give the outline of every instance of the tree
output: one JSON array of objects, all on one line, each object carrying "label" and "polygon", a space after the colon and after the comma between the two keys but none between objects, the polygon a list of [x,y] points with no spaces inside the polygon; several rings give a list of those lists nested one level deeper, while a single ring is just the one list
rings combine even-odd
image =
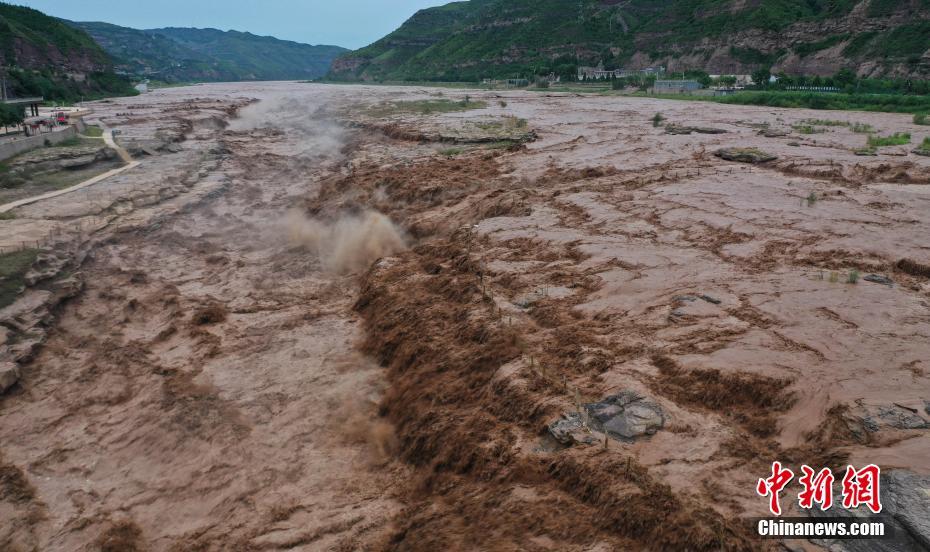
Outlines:
[{"label": "tree", "polygon": [[761,68],[752,72],[752,78],[757,87],[764,88],[768,85],[771,74],[769,68]]},{"label": "tree", "polygon": [[7,104],[0,104],[0,123],[4,126],[18,125],[22,123],[24,119],[24,109],[20,106],[15,106]]},{"label": "tree", "polygon": [[852,70],[848,68],[842,68],[835,74],[833,79],[836,85],[841,87],[845,87],[851,85],[855,82],[856,78],[856,74]]}]

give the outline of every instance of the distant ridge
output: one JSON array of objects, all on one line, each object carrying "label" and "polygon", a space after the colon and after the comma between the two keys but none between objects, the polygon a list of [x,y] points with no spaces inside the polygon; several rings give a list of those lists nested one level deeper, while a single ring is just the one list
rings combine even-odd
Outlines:
[{"label": "distant ridge", "polygon": [[118,70],[135,75],[171,82],[316,79],[326,74],[335,58],[349,50],[336,46],[321,45],[316,46],[251,34],[246,32],[190,28],[168,28],[140,30],[99,22],[68,22],[73,26],[88,32],[114,59]]}]

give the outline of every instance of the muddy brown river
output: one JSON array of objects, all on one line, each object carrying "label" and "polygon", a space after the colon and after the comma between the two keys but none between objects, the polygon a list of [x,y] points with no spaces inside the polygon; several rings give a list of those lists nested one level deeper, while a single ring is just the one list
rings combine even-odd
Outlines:
[{"label": "muddy brown river", "polygon": [[[285,83],[247,83],[175,88],[95,103],[89,120],[121,131],[117,139],[141,164],[82,191],[19,208],[0,224],[0,242],[41,241],[44,251],[18,301],[0,310],[0,362],[15,362],[22,377],[0,399],[0,549],[13,551],[432,550],[784,550],[781,540],[759,540],[746,520],[769,513],[755,486],[776,459],[800,474],[800,465],[832,469],[839,481],[847,466],[881,466],[883,502],[898,531],[886,550],[922,550],[930,540],[930,160],[911,152],[929,132],[903,114],[793,110],[613,96]],[[882,135],[910,131],[914,143],[863,154],[862,124]],[[784,541],[789,550],[869,550],[864,541]],[[758,165],[717,155],[726,148],[754,149],[776,158]],[[780,499],[789,515],[801,516],[794,482]],[[622,397],[621,417],[599,419],[612,397]]]}]

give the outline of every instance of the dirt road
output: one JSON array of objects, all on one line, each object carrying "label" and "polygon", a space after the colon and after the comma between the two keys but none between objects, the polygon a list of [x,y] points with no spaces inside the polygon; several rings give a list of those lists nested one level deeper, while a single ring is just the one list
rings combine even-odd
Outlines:
[{"label": "dirt road", "polygon": [[[767,511],[754,486],[774,461],[821,468],[879,463],[888,475],[885,500],[903,528],[900,547],[919,543],[928,500],[895,494],[898,484],[930,489],[930,246],[930,159],[893,147],[863,158],[861,124],[882,135],[905,131],[924,137],[905,115],[787,110],[630,98],[472,92],[427,89],[263,83],[171,89],[95,105],[94,112],[141,164],[104,183],[95,198],[64,196],[19,209],[0,229],[22,235],[54,227],[80,228],[58,255],[65,260],[1,313],[0,353],[18,359],[22,380],[0,399],[0,542],[8,550],[465,550],[766,549],[741,520]],[[597,414],[610,396],[633,400],[619,431],[606,436]],[[713,155],[731,147],[756,148],[778,159],[754,166]]]}]

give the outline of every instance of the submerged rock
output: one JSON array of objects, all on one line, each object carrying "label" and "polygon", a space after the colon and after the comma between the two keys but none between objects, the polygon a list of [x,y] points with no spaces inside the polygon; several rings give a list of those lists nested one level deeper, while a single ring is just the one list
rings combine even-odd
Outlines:
[{"label": "submerged rock", "polygon": [[764,137],[772,138],[781,137],[787,137],[790,133],[789,131],[782,129],[763,129],[758,132],[758,134]]},{"label": "submerged rock", "polygon": [[592,429],[603,432],[615,439],[628,441],[644,435],[652,435],[664,426],[665,420],[662,408],[656,403],[647,399],[633,391],[624,391],[616,395],[610,396],[599,402],[585,405]]},{"label": "submerged rock", "polygon": [[688,135],[693,133],[708,134],[723,134],[728,132],[726,130],[709,127],[683,126],[672,124],[668,124],[666,127],[666,133],[676,135]]},{"label": "submerged rock", "polygon": [[777,160],[777,156],[762,151],[756,148],[724,148],[715,152],[714,155],[720,158],[731,161],[756,164]]},{"label": "submerged rock", "polygon": [[882,276],[874,274],[870,274],[862,278],[866,281],[892,286],[894,282],[889,278]]},{"label": "submerged rock", "polygon": [[925,429],[930,428],[930,424],[916,413],[897,405],[891,405],[887,406],[879,406],[875,415],[865,418],[870,422],[878,426],[878,430],[883,426],[899,429]]},{"label": "submerged rock", "polygon": [[914,409],[906,408],[896,404],[872,406],[861,405],[851,409],[843,416],[847,426],[860,441],[864,442],[869,439],[868,434],[888,430],[907,430],[930,429],[930,424]]},{"label": "submerged rock", "polygon": [[548,426],[549,433],[560,443],[567,445],[596,443],[601,441],[591,434],[591,430],[602,432],[614,439],[628,442],[645,435],[652,435],[664,426],[665,420],[664,413],[660,405],[633,391],[623,391],[595,403],[590,403],[583,406],[586,417],[578,412],[565,413],[561,418]]},{"label": "submerged rock", "polygon": [[47,252],[42,252],[36,256],[36,259],[24,278],[25,284],[29,287],[35,286],[38,282],[52,278],[59,274],[68,263],[69,259],[65,256]]},{"label": "submerged rock", "polygon": [[548,426],[548,430],[555,440],[564,445],[572,445],[576,443],[583,444],[591,444],[597,441],[585,426],[584,421],[580,413],[576,412],[564,413],[562,417]]}]

